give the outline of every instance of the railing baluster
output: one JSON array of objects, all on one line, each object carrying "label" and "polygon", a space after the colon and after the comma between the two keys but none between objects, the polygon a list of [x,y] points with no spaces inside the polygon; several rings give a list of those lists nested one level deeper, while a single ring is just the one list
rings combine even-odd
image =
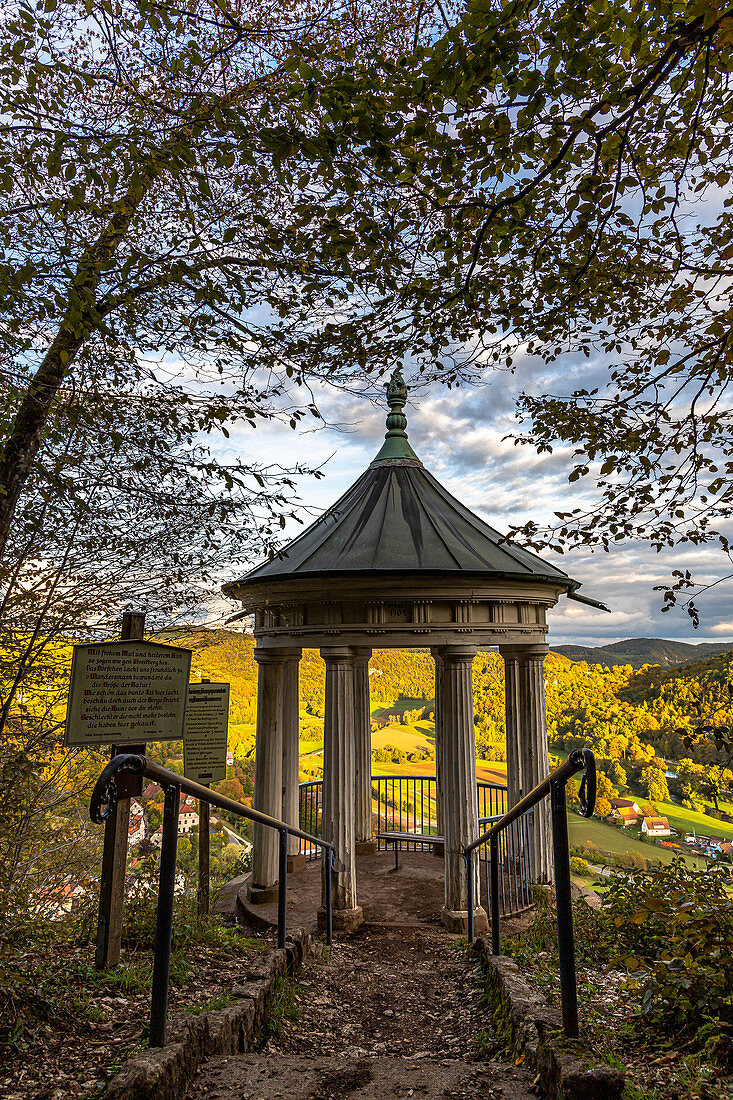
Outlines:
[{"label": "railing baluster", "polygon": [[326,919],[326,939],[329,946],[332,942],[333,917],[332,914],[332,880],[333,858],[334,853],[332,848],[323,848],[323,855],[325,870]]},{"label": "railing baluster", "polygon": [[[578,1036],[577,987],[575,961],[565,785],[569,777],[582,771],[584,775],[581,787],[581,814],[592,817],[596,794],[595,758],[589,749],[571,751],[564,763],[502,815],[496,823],[463,849],[469,881],[468,894],[472,906],[473,890],[469,866],[473,852],[489,841],[490,851],[492,950],[497,956],[501,951],[499,879],[501,853],[508,878],[507,887],[511,899],[512,889],[518,904],[518,882],[515,864],[515,844],[519,845],[528,858],[522,859],[529,868],[529,882],[533,878],[527,830],[529,815],[537,804],[549,795],[551,804],[561,993],[564,1031],[568,1037]],[[474,938],[472,912],[469,916],[470,939]],[[503,872],[501,878],[502,901],[505,901]]]},{"label": "railing baluster", "polygon": [[553,781],[551,785],[551,801],[557,925],[560,980],[563,1023],[565,1034],[571,1037],[578,1037],[578,1010],[571,886],[565,790],[565,782]]},{"label": "railing baluster", "polygon": [[278,948],[284,949],[286,936],[286,907],[287,885],[287,853],[288,835],[287,830],[283,829],[279,831],[279,866],[278,889]]},{"label": "railing baluster", "polygon": [[180,790],[178,785],[167,785],[164,790],[164,803],[158,897],[156,920],[150,1016],[149,1043],[150,1047],[163,1047],[165,1043],[166,1020],[169,984],[173,918]]},{"label": "railing baluster", "polygon": [[[286,933],[287,869],[288,837],[292,834],[315,849],[321,848],[329,869],[326,883],[327,943],[332,940],[332,909],[331,870],[333,863],[334,846],[315,834],[288,824],[217,793],[206,787],[149,761],[144,755],[120,753],[115,755],[97,779],[90,801],[90,817],[96,824],[103,824],[108,816],[115,811],[117,796],[116,777],[125,771],[140,778],[146,777],[160,784],[164,791],[164,806],[154,953],[149,1033],[149,1046],[162,1047],[165,1042],[166,1021],[172,940],[179,806],[182,791],[208,804],[277,830],[279,836],[278,920],[278,946],[284,948]],[[318,790],[322,785],[319,780],[304,796],[302,784],[298,810],[301,824],[304,805],[313,813],[314,795],[317,816]]]},{"label": "railing baluster", "polygon": [[472,870],[473,856],[473,852],[466,852],[464,856],[467,881],[467,923],[468,943],[474,943],[474,883]]},{"label": "railing baluster", "polygon": [[501,951],[500,940],[500,911],[499,888],[499,870],[498,837],[500,833],[491,837],[490,844],[490,867],[491,889],[491,916],[492,950],[493,955],[500,955]]}]

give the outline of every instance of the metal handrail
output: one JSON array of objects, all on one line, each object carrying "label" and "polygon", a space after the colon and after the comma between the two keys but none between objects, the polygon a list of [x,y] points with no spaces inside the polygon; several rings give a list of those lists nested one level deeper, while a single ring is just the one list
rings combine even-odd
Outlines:
[{"label": "metal handrail", "polygon": [[467,875],[468,937],[470,943],[474,941],[474,892],[473,851],[488,842],[490,846],[490,877],[492,952],[496,956],[501,954],[499,892],[499,861],[498,838],[505,829],[550,794],[551,804],[559,961],[563,1026],[566,1036],[576,1037],[578,1033],[577,981],[576,975],[565,786],[571,775],[584,772],[579,792],[581,815],[590,818],[595,808],[596,790],[596,774],[595,757],[590,749],[572,750],[566,760],[477,839],[463,849]]},{"label": "metal handrail", "polygon": [[284,949],[286,938],[287,840],[290,834],[322,847],[324,864],[326,926],[327,944],[332,942],[332,888],[331,873],[335,848],[332,843],[217,793],[202,785],[152,762],[145,755],[131,754],[115,755],[97,779],[90,801],[90,816],[93,823],[102,824],[113,813],[119,797],[128,797],[135,792],[129,789],[124,773],[157,781],[164,791],[164,806],[150,1014],[149,1047],[162,1047],[165,1043],[165,1036],[172,939],[173,907],[180,793],[185,792],[200,800],[279,831],[278,923],[278,947]]}]

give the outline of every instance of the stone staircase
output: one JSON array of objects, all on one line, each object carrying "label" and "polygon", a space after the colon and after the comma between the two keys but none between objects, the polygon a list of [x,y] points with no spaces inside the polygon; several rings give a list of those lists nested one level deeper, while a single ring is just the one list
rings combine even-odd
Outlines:
[{"label": "stone staircase", "polygon": [[492,1028],[489,1008],[481,1004],[482,990],[471,963],[453,937],[433,927],[364,926],[356,936],[333,945],[327,958],[310,959],[301,973],[290,1019],[286,1016],[277,1034],[269,1038],[259,1052],[211,1058],[202,1068],[186,1094],[189,1100],[333,1100],[347,1097],[356,1100],[379,1100],[407,1097],[500,1100],[528,1100],[533,1094],[528,1071],[501,1060],[501,1046]]}]

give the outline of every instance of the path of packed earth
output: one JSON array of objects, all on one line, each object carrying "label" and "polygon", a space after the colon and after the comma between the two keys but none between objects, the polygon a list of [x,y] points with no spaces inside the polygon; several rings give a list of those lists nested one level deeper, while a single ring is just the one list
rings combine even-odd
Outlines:
[{"label": "path of packed earth", "polygon": [[481,1002],[482,991],[471,961],[452,936],[430,929],[364,928],[352,938],[333,944],[328,957],[307,961],[297,983],[295,1019],[285,1019],[278,1033],[257,1053],[213,1058],[203,1066],[187,1094],[188,1100],[326,1100],[349,1097],[355,1100],[384,1100],[391,1097],[456,1098],[462,1100],[528,1100],[533,1094],[528,1071],[502,1059],[501,1045],[492,1029],[489,1010]]}]

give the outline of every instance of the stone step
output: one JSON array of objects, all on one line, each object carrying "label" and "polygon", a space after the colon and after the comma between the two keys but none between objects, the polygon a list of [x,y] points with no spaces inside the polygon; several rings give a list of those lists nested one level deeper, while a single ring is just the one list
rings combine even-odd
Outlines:
[{"label": "stone step", "polygon": [[492,1062],[469,1062],[450,1059],[436,1059],[419,1052],[410,1056],[378,1056],[357,1058],[253,1054],[212,1058],[204,1067],[187,1094],[189,1100],[343,1100],[388,1100],[411,1097],[433,1100],[529,1100],[534,1096],[529,1087],[526,1074],[510,1065]]}]

